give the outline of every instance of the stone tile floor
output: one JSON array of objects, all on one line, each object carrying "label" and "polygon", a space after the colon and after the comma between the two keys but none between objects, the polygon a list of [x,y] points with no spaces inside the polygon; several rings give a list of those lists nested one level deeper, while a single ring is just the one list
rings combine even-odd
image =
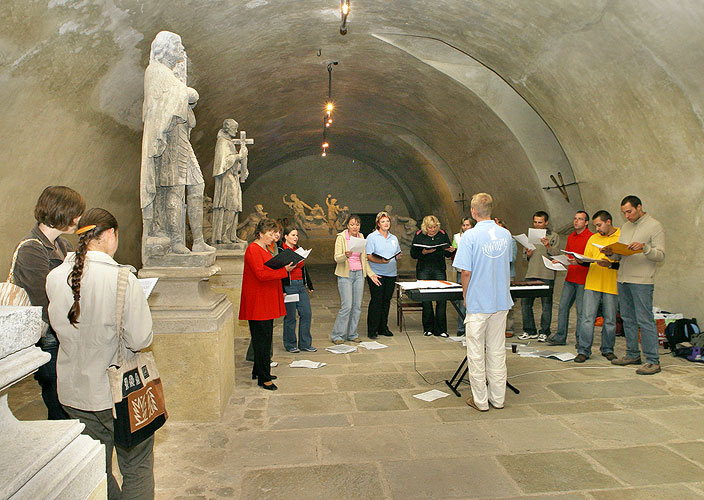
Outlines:
[{"label": "stone tile floor", "polygon": [[[279,391],[262,391],[250,377],[251,365],[243,361],[248,338],[236,338],[236,388],[226,412],[219,423],[197,424],[170,422],[156,434],[155,471],[158,499],[412,499],[466,499],[521,498],[567,500],[704,499],[704,367],[662,355],[663,372],[651,377],[636,376],[632,367],[614,367],[597,353],[583,365],[508,354],[508,375],[521,394],[507,393],[506,409],[479,413],[464,404],[470,386],[461,384],[462,399],[452,395],[427,404],[412,396],[433,388],[449,392],[443,381],[452,376],[465,351],[460,343],[422,335],[419,313],[407,314],[407,332],[398,332],[393,303],[389,323],[396,336],[379,339],[388,349],[339,355],[324,352],[340,301],[330,268],[314,268],[313,335],[317,353],[286,354],[281,344],[281,321],[276,321],[274,357]],[[18,418],[41,418],[45,415],[36,383],[30,379],[10,390],[10,404]],[[294,358],[327,362],[327,366],[316,370],[288,368]],[[454,334],[456,315],[448,305],[448,324]],[[360,334],[365,335],[366,306],[360,322]],[[624,352],[624,338],[617,338],[617,355]]]}]

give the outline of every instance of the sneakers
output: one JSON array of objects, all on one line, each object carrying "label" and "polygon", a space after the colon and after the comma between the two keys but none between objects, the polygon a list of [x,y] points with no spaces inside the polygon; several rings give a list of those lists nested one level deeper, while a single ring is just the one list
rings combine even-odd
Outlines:
[{"label": "sneakers", "polygon": [[443,333],[439,333],[437,336],[444,338],[448,338],[450,336],[445,332],[441,332]]},{"label": "sneakers", "polygon": [[424,336],[432,336],[433,334],[433,333],[429,331],[425,331],[427,332],[424,332]]},{"label": "sneakers", "polygon": [[536,339],[539,337],[538,333],[536,333],[532,334],[527,332],[524,332],[517,338],[521,340]]},{"label": "sneakers", "polygon": [[549,338],[548,338],[546,342],[548,345],[555,346],[561,346],[566,345],[566,342],[559,342],[553,339]]},{"label": "sneakers", "polygon": [[485,412],[489,410],[489,408],[482,409],[478,407],[474,401],[472,396],[471,396],[466,400],[466,404],[480,412]]},{"label": "sneakers", "polygon": [[337,340],[333,340],[333,344],[335,345],[339,345],[344,343],[345,342],[341,339],[335,339]]},{"label": "sneakers", "polygon": [[608,361],[612,361],[616,359],[617,359],[614,353],[605,353],[607,354],[602,353],[602,356],[606,358]]},{"label": "sneakers", "polygon": [[359,343],[363,341],[358,337],[356,337],[353,339],[350,340],[355,343]]},{"label": "sneakers", "polygon": [[661,371],[660,364],[646,363],[641,367],[636,370],[636,374],[643,375],[650,375],[658,373]]},{"label": "sneakers", "polygon": [[578,354],[574,359],[574,362],[577,363],[583,363],[588,359],[587,356],[586,356],[582,354]]},{"label": "sneakers", "polygon": [[299,353],[300,351],[300,349],[296,347],[289,349],[287,349],[287,352],[292,353]]},{"label": "sneakers", "polygon": [[274,361],[271,361],[270,363],[270,367],[276,367],[278,366],[278,362]]},{"label": "sneakers", "polygon": [[640,357],[636,358],[622,357],[624,358],[617,358],[611,361],[611,364],[619,366],[631,365],[640,365],[642,362]]},{"label": "sneakers", "polygon": [[546,334],[539,334],[538,337],[538,342],[546,342],[548,338],[548,337]]},{"label": "sneakers", "polygon": [[309,352],[317,352],[317,348],[311,346],[309,347],[300,348],[300,351]]}]

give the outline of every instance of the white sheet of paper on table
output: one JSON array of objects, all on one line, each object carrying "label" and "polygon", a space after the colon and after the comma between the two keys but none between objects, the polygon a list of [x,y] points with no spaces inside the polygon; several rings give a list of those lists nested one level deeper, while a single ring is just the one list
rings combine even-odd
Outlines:
[{"label": "white sheet of paper on table", "polygon": [[138,280],[144,292],[146,297],[148,298],[152,292],[159,278],[155,277],[153,278],[139,278]]},{"label": "white sheet of paper on table", "polygon": [[426,392],[414,395],[413,397],[427,402],[431,402],[437,399],[445,397],[450,395],[442,391],[435,389],[433,389]]},{"label": "white sheet of paper on table", "polygon": [[530,250],[535,250],[536,246],[532,243],[530,241],[526,235],[522,233],[522,234],[517,235],[513,235],[513,238],[525,248],[525,249]]},{"label": "white sheet of paper on table", "polygon": [[389,346],[380,343],[376,341],[371,341],[373,342],[363,342],[359,343],[359,346],[363,347],[369,350],[380,349],[386,348]]},{"label": "white sheet of paper on table", "polygon": [[292,303],[299,302],[299,294],[286,294],[284,297],[284,303]]}]

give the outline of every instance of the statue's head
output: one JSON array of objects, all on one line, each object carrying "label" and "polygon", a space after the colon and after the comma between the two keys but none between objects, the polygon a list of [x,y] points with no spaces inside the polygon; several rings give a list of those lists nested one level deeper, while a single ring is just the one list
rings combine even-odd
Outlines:
[{"label": "statue's head", "polygon": [[156,36],[151,45],[150,62],[160,62],[173,70],[179,63],[185,60],[186,55],[180,36],[174,33],[167,31],[161,31]]},{"label": "statue's head", "polygon": [[386,205],[384,209],[385,212],[389,213],[391,212],[393,208],[392,205]]},{"label": "statue's head", "polygon": [[298,200],[298,196],[294,193],[293,192],[290,196],[291,199],[294,200]]},{"label": "statue's head", "polygon": [[238,123],[233,119],[225,119],[223,123],[223,130],[231,136],[234,137],[237,135],[238,127]]},{"label": "statue's head", "polygon": [[266,214],[263,209],[263,205],[259,204],[255,204],[254,207],[255,211],[260,214],[266,215]]},{"label": "statue's head", "polygon": [[191,108],[195,107],[199,99],[199,95],[197,91],[194,89],[189,87],[187,90],[188,102],[188,103]]}]

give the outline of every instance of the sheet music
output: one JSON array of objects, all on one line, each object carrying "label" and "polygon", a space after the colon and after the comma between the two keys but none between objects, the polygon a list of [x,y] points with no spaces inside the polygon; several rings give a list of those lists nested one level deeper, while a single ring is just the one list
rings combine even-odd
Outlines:
[{"label": "sheet music", "polygon": [[396,282],[403,290],[407,290],[420,289],[422,293],[426,289],[438,289],[457,288],[457,287],[461,288],[461,284],[446,281],[434,280],[419,280],[412,282]]},{"label": "sheet music", "polygon": [[137,278],[144,292],[146,297],[148,298],[152,292],[159,278],[155,277],[156,278]]},{"label": "sheet music", "polygon": [[362,253],[366,252],[366,240],[363,238],[355,237],[351,236],[348,245],[348,251]]},{"label": "sheet music", "polygon": [[292,303],[299,302],[299,294],[286,294],[284,297],[284,303]]},{"label": "sheet music", "polygon": [[556,271],[565,271],[567,270],[563,265],[559,263],[555,264],[552,263],[552,261],[544,256],[542,256],[543,262],[546,268]]},{"label": "sheet music", "polygon": [[303,257],[304,259],[307,258],[312,250],[313,249],[305,250],[301,247],[300,247],[296,249],[295,252],[296,253]]},{"label": "sheet music", "polygon": [[534,245],[542,244],[541,239],[547,237],[547,229],[541,229],[529,228],[528,233],[528,238]]},{"label": "sheet music", "polygon": [[526,235],[522,233],[523,234],[515,235],[511,236],[526,249],[529,250],[535,250],[536,247],[530,241]]}]

